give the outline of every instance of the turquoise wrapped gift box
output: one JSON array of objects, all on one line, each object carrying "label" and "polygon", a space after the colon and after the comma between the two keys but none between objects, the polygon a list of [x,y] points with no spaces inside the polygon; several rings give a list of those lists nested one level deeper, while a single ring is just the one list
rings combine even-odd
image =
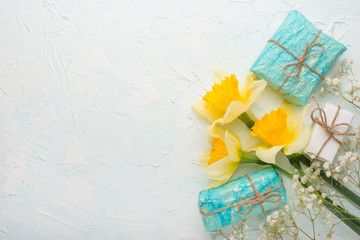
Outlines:
[{"label": "turquoise wrapped gift box", "polygon": [[345,46],[329,36],[320,31],[298,11],[294,10],[289,13],[282,24],[265,47],[251,68],[255,75],[267,81],[269,85],[278,90],[283,97],[290,102],[299,105],[305,105],[309,96],[338,57],[346,50]]},{"label": "turquoise wrapped gift box", "polygon": [[240,178],[231,181],[217,188],[201,191],[199,194],[199,201],[198,205],[203,218],[204,225],[207,231],[213,231],[248,218],[266,211],[275,209],[280,207],[287,202],[286,192],[281,178],[277,172],[272,166],[255,172]]}]

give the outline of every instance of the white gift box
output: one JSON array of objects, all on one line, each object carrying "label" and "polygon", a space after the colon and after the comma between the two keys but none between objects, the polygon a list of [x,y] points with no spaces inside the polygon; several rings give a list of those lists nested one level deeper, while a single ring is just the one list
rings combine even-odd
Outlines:
[{"label": "white gift box", "polygon": [[[316,123],[315,124],[311,139],[305,151],[308,154],[316,156],[320,150],[319,159],[325,161],[332,163],[339,149],[340,145],[335,139],[331,138],[323,148],[321,151],[321,148],[325,141],[329,138],[330,134],[323,127]],[[354,116],[354,114],[346,110],[340,108],[339,112],[334,124],[338,124],[343,123],[350,124]],[[329,103],[326,103],[323,109],[326,115],[327,121],[327,125],[331,125],[332,121],[333,121],[338,108],[339,107]],[[345,132],[349,127],[342,125],[335,128],[338,132]],[[341,142],[345,135],[336,135],[332,135]]]}]

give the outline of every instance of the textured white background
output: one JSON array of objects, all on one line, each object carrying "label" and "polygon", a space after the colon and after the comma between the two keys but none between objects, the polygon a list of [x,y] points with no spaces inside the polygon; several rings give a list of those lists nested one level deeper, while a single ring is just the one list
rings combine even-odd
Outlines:
[{"label": "textured white background", "polygon": [[[200,153],[207,145],[206,122],[195,115],[190,106],[212,86],[213,69],[220,67],[238,75],[239,79],[243,79],[254,60],[290,10],[298,9],[319,28],[347,46],[349,51],[342,57],[355,59],[355,71],[360,72],[360,1],[342,0],[297,1],[293,0],[255,1],[246,0],[218,1],[212,0],[190,1],[88,0],[22,0],[0,0],[0,239],[210,239],[211,235],[205,231],[197,207],[197,193],[208,184],[208,180],[197,160]],[[350,236],[355,236],[344,227]]]}]

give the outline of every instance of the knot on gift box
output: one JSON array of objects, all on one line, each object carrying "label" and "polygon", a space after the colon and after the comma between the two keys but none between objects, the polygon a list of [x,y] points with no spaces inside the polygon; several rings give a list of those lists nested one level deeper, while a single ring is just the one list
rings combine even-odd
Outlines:
[{"label": "knot on gift box", "polygon": [[[317,153],[315,157],[316,160],[325,146],[330,140],[330,139],[334,139],[339,145],[342,145],[342,142],[335,137],[335,135],[343,136],[348,135],[356,135],[349,133],[349,132],[351,128],[350,124],[346,123],[339,123],[335,124],[335,122],[338,116],[340,110],[340,106],[338,104],[338,107],[334,117],[331,123],[329,125],[328,123],[326,114],[324,110],[322,109],[314,96],[312,96],[312,97],[316,103],[317,107],[311,113],[311,118],[314,123],[316,123],[324,129],[325,129],[329,136],[324,142]],[[317,110],[319,113],[319,117],[314,117],[314,114]],[[338,129],[342,126],[346,126],[346,129],[342,130],[342,131]]]},{"label": "knot on gift box", "polygon": [[[306,63],[305,60],[310,57],[322,54],[325,50],[325,47],[322,43],[318,42],[314,43],[319,35],[320,35],[321,31],[320,29],[310,44],[306,42],[305,48],[303,53],[298,56],[297,56],[276,40],[272,39],[268,40],[268,42],[273,42],[275,43],[289,53],[295,58],[297,59],[297,61],[293,63],[286,64],[282,69],[283,74],[287,77],[286,78],[285,80],[282,84],[277,91],[279,91],[283,86],[289,78],[296,78],[297,83],[299,81],[300,73],[301,70],[304,65],[319,76],[322,80],[325,77],[322,75],[313,68]],[[318,52],[308,55],[309,51],[316,45],[321,46],[322,50]],[[290,67],[293,67],[289,74],[285,70]],[[295,74],[291,75],[295,69],[297,69],[296,70]]]},{"label": "knot on gift box", "polygon": [[[242,201],[214,211],[206,213],[204,213],[200,211],[201,215],[206,216],[208,216],[222,211],[231,208],[236,207],[238,208],[238,212],[242,215],[246,215],[253,209],[255,204],[259,204],[262,208],[262,212],[265,212],[264,205],[263,207],[263,202],[267,201],[268,202],[277,202],[281,201],[281,194],[275,191],[279,189],[283,186],[283,182],[281,178],[281,180],[282,184],[278,187],[271,189],[272,185],[269,186],[267,190],[262,193],[259,193],[256,189],[254,184],[252,180],[248,174],[246,174],[246,176],[251,184],[252,187],[254,192],[255,196],[254,196]],[[247,211],[243,212],[241,211],[241,207],[249,207],[250,205],[250,207]]]}]

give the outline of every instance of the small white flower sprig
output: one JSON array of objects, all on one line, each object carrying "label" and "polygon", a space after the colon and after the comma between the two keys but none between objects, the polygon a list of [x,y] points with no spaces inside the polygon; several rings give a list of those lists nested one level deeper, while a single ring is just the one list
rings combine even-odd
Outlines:
[{"label": "small white flower sprig", "polygon": [[[337,159],[332,164],[313,159],[307,164],[303,163],[303,169],[295,170],[292,181],[295,194],[289,196],[289,203],[282,209],[271,213],[267,218],[265,223],[261,224],[260,229],[264,234],[258,240],[283,239],[319,239],[332,238],[337,225],[343,222],[353,229],[356,228],[359,230],[359,225],[360,217],[352,214],[345,210],[351,204],[354,209],[360,211],[360,201],[357,201],[360,195],[360,154],[357,153],[360,146],[360,125],[356,128],[352,128],[356,136],[349,136],[344,139],[343,144],[340,148]],[[360,110],[360,82],[355,77],[351,66],[353,62],[343,61],[337,73],[331,78],[327,77],[321,91],[323,95],[330,94],[343,99]],[[228,240],[245,239],[250,235],[245,236],[242,232],[241,228],[235,228],[234,232],[226,236],[221,231],[217,234],[216,239],[224,239]],[[305,219],[312,225],[312,231],[306,230],[302,228],[301,223]],[[346,189],[339,190],[340,185]],[[326,227],[320,227],[317,225],[325,225]],[[255,236],[251,236],[251,239],[256,239]],[[352,197],[349,193],[353,193]]]},{"label": "small white flower sprig", "polygon": [[[332,94],[343,99],[351,104],[360,110],[360,81],[356,79],[352,69],[353,62],[352,60],[348,61],[345,58],[341,63],[340,68],[339,66],[338,71],[332,78],[328,76],[325,79],[324,84],[321,90],[322,95]],[[346,84],[343,83],[346,82]]]},{"label": "small white flower sprig", "polygon": [[232,224],[231,227],[231,233],[226,234],[224,230],[220,229],[218,230],[214,239],[217,240],[243,240],[250,239],[250,233],[248,232],[249,228],[250,227],[246,224],[246,220],[244,220],[244,221],[237,224]]},{"label": "small white flower sprig", "polygon": [[[343,221],[344,219],[335,216],[325,207],[324,202],[314,193],[322,191],[321,198],[325,200],[328,197],[336,199],[333,203],[335,207],[345,206],[342,200],[343,195],[338,195],[332,188],[328,189],[324,182],[319,176],[320,172],[322,169],[320,161],[314,160],[311,166],[303,170],[303,175],[297,174],[293,174],[292,184],[295,194],[289,196],[292,201],[288,204],[284,206],[282,210],[271,213],[267,218],[267,223],[261,225],[260,228],[263,232],[261,239],[265,240],[280,239],[309,239],[311,240],[321,238],[331,238],[335,231],[334,227]],[[307,222],[310,222],[312,227],[312,231],[310,231],[303,229],[296,223],[296,219],[307,219]],[[328,226],[323,231],[317,231],[319,224]],[[354,220],[358,218],[353,215]]]},{"label": "small white flower sprig", "polygon": [[[331,238],[334,233],[334,227],[344,220],[343,218],[334,216],[324,205],[323,201],[318,199],[314,193],[315,190],[322,193],[321,196],[324,199],[330,197],[333,201],[334,207],[343,207],[351,205],[356,209],[360,211],[360,206],[349,200],[347,194],[343,194],[331,184],[327,184],[319,175],[324,174],[329,179],[335,180],[352,190],[356,190],[355,194],[359,196],[360,186],[360,157],[358,153],[360,145],[360,125],[356,128],[352,127],[356,135],[345,138],[338,154],[337,160],[331,164],[328,162],[322,162],[317,160],[313,160],[311,166],[303,170],[303,175],[294,174],[293,179],[293,187],[295,191],[295,196],[289,196],[294,201],[282,210],[283,215],[272,214],[268,216],[267,223],[261,226],[263,233],[263,239],[314,239],[320,236],[328,238]],[[360,110],[360,82],[355,77],[352,68],[353,61],[348,62],[344,60],[333,78],[327,77],[324,85],[321,89],[322,95],[331,94],[343,99]],[[302,229],[297,225],[295,219],[302,216],[311,222],[313,230],[310,234]],[[317,232],[316,224],[324,224],[328,226],[327,231]],[[350,218],[360,220],[358,216],[352,215]],[[276,219],[272,216],[279,216]]]}]

